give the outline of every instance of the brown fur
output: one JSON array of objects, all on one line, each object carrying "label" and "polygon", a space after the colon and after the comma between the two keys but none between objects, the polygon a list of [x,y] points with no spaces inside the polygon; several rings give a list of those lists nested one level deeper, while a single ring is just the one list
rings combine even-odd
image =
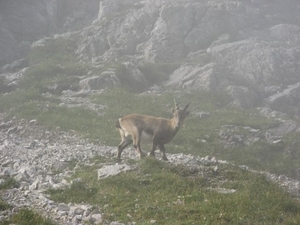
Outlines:
[{"label": "brown fur", "polygon": [[122,140],[118,147],[118,153],[117,157],[120,161],[121,153],[126,147],[133,142],[134,147],[141,157],[143,157],[143,153],[141,150],[140,143],[144,135],[149,136],[152,142],[152,149],[150,153],[151,156],[155,156],[154,152],[158,146],[163,155],[163,159],[167,160],[165,153],[164,143],[165,144],[169,143],[172,140],[179,130],[185,118],[189,113],[187,109],[190,103],[185,106],[184,109],[181,109],[180,110],[175,100],[175,110],[173,110],[173,118],[169,119],[157,117],[143,115],[133,114],[128,115],[121,118],[116,122],[116,126],[119,130],[120,134]]}]

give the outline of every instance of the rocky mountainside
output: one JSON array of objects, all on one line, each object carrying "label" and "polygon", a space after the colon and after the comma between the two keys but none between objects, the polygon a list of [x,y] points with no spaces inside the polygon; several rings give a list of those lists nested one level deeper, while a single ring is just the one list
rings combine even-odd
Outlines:
[{"label": "rocky mountainside", "polygon": [[[233,104],[247,108],[263,104],[277,110],[291,113],[297,118],[299,117],[300,79],[299,72],[300,46],[300,4],[298,0],[279,1],[259,1],[251,0],[243,1],[231,0],[227,1],[211,0],[202,1],[186,0],[152,0],[148,1],[134,0],[106,0],[102,1],[92,0],[82,2],[72,0],[54,1],[22,1],[1,1],[0,6],[0,65],[11,63],[2,67],[3,73],[27,67],[26,61],[12,61],[22,58],[33,48],[43,45],[48,38],[32,43],[45,36],[74,40],[77,46],[74,53],[81,62],[91,63],[96,67],[105,63],[117,63],[125,65],[129,78],[135,80],[143,87],[148,87],[156,83],[164,88],[214,91],[224,90],[234,98]],[[109,70],[95,77],[90,73],[89,79],[80,83],[87,88],[98,89],[120,85],[123,81],[115,71]],[[160,64],[167,65],[173,69],[164,71],[163,76],[155,79],[151,76],[161,76],[155,69]],[[148,71],[142,68],[148,64]],[[90,88],[88,82],[95,84]],[[149,74],[149,70],[156,74]]]},{"label": "rocky mountainside", "polygon": [[[21,209],[25,207],[31,208],[61,224],[97,224],[124,225],[125,223],[104,220],[104,214],[101,208],[82,203],[78,204],[70,203],[68,204],[56,202],[50,199],[46,191],[50,189],[68,188],[77,179],[71,179],[73,174],[82,167],[96,165],[92,158],[97,157],[104,157],[107,163],[101,163],[97,171],[98,179],[103,179],[107,177],[116,175],[122,172],[137,170],[137,163],[133,164],[132,161],[136,160],[137,156],[134,150],[128,150],[123,152],[123,156],[126,160],[119,163],[112,162],[111,157],[115,157],[117,149],[114,147],[95,145],[75,134],[59,131],[55,132],[47,130],[40,126],[36,120],[28,121],[24,120],[20,121],[14,119],[0,124],[0,150],[1,154],[0,159],[0,185],[5,182],[5,178],[12,177],[19,183],[20,187],[1,191],[1,198],[10,204],[11,208],[0,211],[0,222],[6,219]],[[168,154],[169,164],[172,165],[183,166],[194,172],[193,175],[203,176],[212,183],[221,182],[225,182],[217,176],[221,166],[232,163],[223,160],[219,160],[211,156],[201,157],[179,153],[180,154]],[[285,190],[290,193],[295,197],[300,198],[300,181],[295,180],[282,175],[276,175],[264,172],[251,171],[255,173],[262,173],[270,180],[276,183]],[[234,189],[222,188],[215,186],[210,189],[216,193],[227,194],[231,194],[238,191]],[[239,166],[246,171],[250,169],[245,166]],[[132,159],[130,164],[128,159]]]},{"label": "rocky mountainside", "polygon": [[[296,0],[229,0],[225,1],[217,0],[88,0],[84,1],[70,0],[15,0],[0,2],[0,95],[7,96],[20,88],[27,89],[21,79],[33,73],[38,60],[47,60],[47,55],[37,55],[33,61],[31,53],[41,49],[54,55],[51,48],[58,42],[62,52],[59,59],[65,59],[65,51],[75,59],[74,67],[55,61],[46,84],[41,83],[40,94],[46,99],[55,96],[61,106],[86,108],[102,116],[106,105],[91,103],[89,96],[94,93],[101,93],[101,90],[130,84],[144,94],[153,94],[158,96],[169,90],[191,92],[197,90],[212,92],[219,91],[228,93],[232,100],[230,104],[247,109],[255,108],[266,118],[276,119],[276,124],[263,130],[248,126],[227,124],[218,128],[216,137],[225,149],[249,146],[261,141],[280,146],[285,135],[300,132],[300,2]],[[124,151],[125,162],[115,164],[110,161],[116,152],[116,147],[101,146],[94,144],[70,131],[52,130],[40,126],[37,120],[19,120],[15,118],[5,119],[0,110],[0,185],[10,176],[19,182],[20,187],[6,190],[1,193],[5,201],[11,204],[14,208],[0,212],[0,222],[23,206],[30,206],[64,224],[121,224],[116,222],[104,221],[102,211],[86,204],[62,204],[50,200],[45,190],[55,188],[69,187],[73,181],[68,180],[78,167],[93,165],[92,158],[98,156],[108,159],[97,172],[100,179],[121,171],[135,169],[133,164],[123,164],[135,158],[135,151]],[[208,177],[223,165],[231,163],[211,156],[203,157],[181,154],[167,154],[171,165],[181,165]],[[299,199],[300,193],[300,168],[293,170],[295,181],[283,175],[264,174]],[[299,142],[295,140],[292,145],[280,150],[292,157],[297,157]],[[193,117],[204,119],[210,116],[210,112],[191,112]],[[226,194],[235,193],[234,189],[216,189],[214,191]],[[199,143],[208,143],[212,136],[199,137]],[[48,110],[48,101],[45,105],[37,103],[41,111]],[[71,74],[71,78],[65,78],[63,73]],[[57,79],[55,72],[62,77]]]},{"label": "rocky mountainside", "polygon": [[56,33],[67,32],[65,31],[81,29],[85,26],[89,25],[97,16],[99,5],[99,0],[75,1],[77,0],[58,0],[42,1],[36,0],[30,1],[15,0],[11,1],[0,1],[0,66],[9,63],[26,56],[30,50],[31,43],[46,36],[50,36]]}]

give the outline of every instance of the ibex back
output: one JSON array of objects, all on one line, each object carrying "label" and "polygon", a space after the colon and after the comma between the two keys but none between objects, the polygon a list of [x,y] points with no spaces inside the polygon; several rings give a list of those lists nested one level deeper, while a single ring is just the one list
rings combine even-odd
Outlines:
[{"label": "ibex back", "polygon": [[175,109],[172,110],[173,114],[173,119],[168,119],[143,115],[133,114],[128,115],[118,119],[115,126],[119,129],[120,135],[122,140],[118,147],[117,157],[120,161],[122,151],[129,145],[132,143],[135,149],[138,153],[141,159],[144,156],[140,146],[141,140],[147,139],[152,141],[152,149],[150,153],[151,156],[155,157],[155,151],[158,146],[163,155],[162,160],[168,160],[165,153],[165,149],[164,144],[168,143],[172,140],[179,130],[184,120],[189,113],[187,110],[190,104],[189,102],[183,109],[180,109],[178,105],[174,99],[175,105]]}]

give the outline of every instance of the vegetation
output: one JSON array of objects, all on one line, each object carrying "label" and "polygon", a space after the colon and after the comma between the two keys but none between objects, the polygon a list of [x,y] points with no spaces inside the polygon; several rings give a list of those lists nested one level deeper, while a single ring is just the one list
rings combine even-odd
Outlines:
[{"label": "vegetation", "polygon": [[46,219],[37,213],[29,209],[21,209],[18,213],[13,216],[10,220],[0,222],[0,225],[8,225],[12,224],[25,225],[53,225],[57,224],[55,223],[49,219]]},{"label": "vegetation", "polygon": [[[29,209],[22,209],[17,213],[13,215],[13,217],[8,220],[2,221],[0,221],[0,225],[8,225],[12,224],[25,225],[31,225],[35,224],[44,225],[56,225],[51,220],[43,218],[43,217],[33,211]],[[0,191],[2,190],[19,187],[19,183],[15,180],[12,178],[6,178],[0,185]],[[0,198],[0,212],[11,208],[11,206],[5,202]]]},{"label": "vegetation", "polygon": [[[1,182],[0,187],[0,194],[2,189],[3,190],[11,188],[18,187],[18,183],[13,179],[11,178],[7,178],[9,179],[5,179],[4,182]],[[10,205],[5,202],[0,198],[0,212],[10,208]]]},{"label": "vegetation", "polygon": [[[283,143],[271,144],[262,139],[258,142],[249,146],[241,146],[233,148],[224,148],[223,144],[219,141],[219,130],[224,125],[248,126],[255,129],[265,131],[278,123],[275,121],[269,120],[254,111],[247,111],[226,106],[230,100],[228,96],[223,93],[217,93],[211,94],[203,92],[185,93],[167,93],[162,96],[150,95],[138,95],[121,89],[109,90],[101,94],[94,95],[90,99],[93,103],[106,106],[106,108],[97,113],[88,109],[78,107],[70,108],[59,105],[60,101],[58,97],[40,94],[38,90],[30,89],[26,90],[24,89],[0,97],[1,111],[9,112],[11,116],[17,116],[20,118],[33,119],[37,119],[39,123],[50,129],[55,129],[58,127],[66,131],[73,130],[94,142],[112,146],[117,146],[120,141],[114,125],[117,118],[133,112],[143,114],[149,114],[169,118],[172,116],[171,111],[174,96],[181,106],[191,101],[191,115],[186,119],[185,124],[171,143],[165,146],[167,153],[189,153],[200,156],[213,155],[218,158],[231,161],[238,164],[245,164],[255,169],[266,170],[271,172],[282,173],[292,176],[297,176],[295,171],[300,162],[299,157],[294,157],[300,154],[299,146],[293,137],[287,136]],[[199,112],[209,112],[208,118],[200,118]],[[281,151],[284,149],[291,149],[292,146],[293,151]],[[143,148],[150,149],[150,146],[143,146]]]},{"label": "vegetation", "polygon": [[[21,81],[19,90],[6,95],[0,94],[0,113],[4,112],[11,117],[30,119],[36,119],[48,129],[72,130],[95,143],[116,146],[120,141],[114,126],[118,118],[130,113],[136,113],[171,118],[174,96],[181,105],[191,102],[190,109],[191,113],[184,125],[172,142],[166,146],[167,153],[184,153],[199,156],[213,155],[220,159],[228,160],[239,165],[244,164],[256,169],[285,174],[295,177],[299,176],[296,172],[300,162],[300,143],[297,136],[287,135],[281,143],[271,144],[263,139],[249,146],[240,146],[226,149],[219,140],[220,130],[224,125],[232,125],[242,127],[249,127],[263,131],[275,126],[277,122],[263,117],[256,111],[247,111],[228,106],[230,99],[226,94],[201,92],[184,93],[176,92],[159,95],[151,94],[136,95],[146,87],[134,82],[125,65],[118,63],[104,65],[104,68],[113,68],[126,89],[107,90],[100,94],[89,96],[86,100],[105,107],[96,112],[87,108],[79,107],[69,108],[60,104],[59,91],[47,94],[53,85],[63,83],[76,90],[78,83],[78,76],[86,73],[89,66],[78,63],[74,55],[75,42],[59,39],[50,41],[43,47],[36,48],[29,56],[30,69],[26,73]],[[187,169],[179,166],[172,166],[159,160],[147,159],[137,162],[133,160],[129,163],[138,164],[136,171],[97,181],[96,170],[101,167],[104,159],[96,158],[93,166],[83,167],[71,179],[80,178],[81,182],[74,182],[69,189],[61,190],[50,190],[51,198],[57,201],[79,203],[83,202],[101,207],[104,211],[107,219],[140,224],[150,224],[154,221],[158,224],[300,224],[300,204],[261,175],[251,173],[230,165],[222,165],[218,173],[209,172],[201,176],[197,176]],[[160,82],[166,79],[167,74],[177,69],[176,64],[146,64],[139,67],[150,83]],[[24,209],[9,221],[1,224],[52,224],[52,222],[44,219],[33,211]],[[236,193],[226,194],[219,193],[212,188],[220,188],[235,189]],[[13,180],[7,180],[0,188],[8,188],[17,185]],[[10,206],[0,200],[0,210],[5,210]],[[205,112],[209,116],[201,117],[201,112]],[[0,86],[6,81],[1,78]]]},{"label": "vegetation", "polygon": [[[137,171],[103,179],[97,180],[96,168],[102,167],[98,164],[92,167],[84,167],[76,172],[75,177],[80,177],[82,181],[73,183],[70,188],[62,190],[50,190],[49,192],[55,201],[80,203],[87,202],[96,206],[101,206],[107,219],[111,221],[134,222],[138,224],[149,224],[154,221],[158,224],[253,224],[298,224],[300,220],[300,204],[269,181],[263,175],[259,175],[231,166],[222,166],[219,174],[208,174],[204,176],[194,176],[188,169],[178,166],[172,166],[164,162],[148,158],[139,162]],[[227,194],[218,193],[211,187],[218,187],[237,190],[235,193]]]},{"label": "vegetation", "polygon": [[11,178],[6,178],[0,185],[0,190],[12,188],[15,188],[19,187],[19,184],[15,179]]}]

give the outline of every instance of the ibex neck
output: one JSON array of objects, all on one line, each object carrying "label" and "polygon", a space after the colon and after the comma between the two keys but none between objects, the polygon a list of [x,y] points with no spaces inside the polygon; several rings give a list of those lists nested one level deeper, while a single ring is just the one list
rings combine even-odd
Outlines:
[{"label": "ibex neck", "polygon": [[177,119],[174,117],[169,121],[171,121],[172,127],[172,128],[175,133],[176,134],[180,128],[180,124],[179,124]]}]

